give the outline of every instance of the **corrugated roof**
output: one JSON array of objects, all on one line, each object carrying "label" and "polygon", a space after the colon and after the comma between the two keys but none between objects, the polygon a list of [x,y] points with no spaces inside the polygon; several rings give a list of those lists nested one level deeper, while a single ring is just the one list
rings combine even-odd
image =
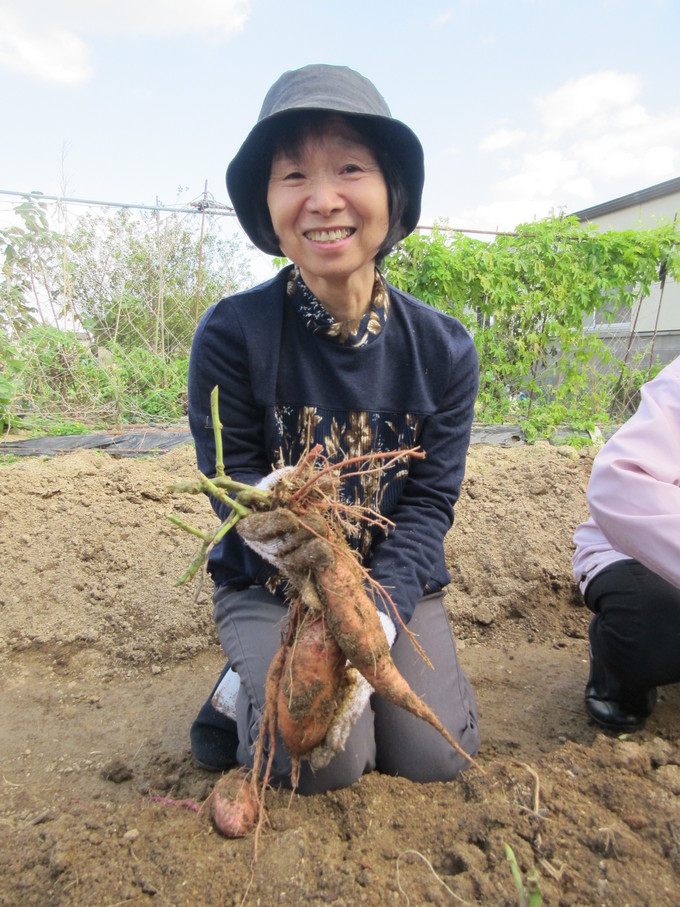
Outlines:
[{"label": "corrugated roof", "polygon": [[678,177],[629,194],[573,213],[580,221],[591,221],[601,216],[619,210],[638,205],[650,200],[672,194],[680,191],[680,177]]}]

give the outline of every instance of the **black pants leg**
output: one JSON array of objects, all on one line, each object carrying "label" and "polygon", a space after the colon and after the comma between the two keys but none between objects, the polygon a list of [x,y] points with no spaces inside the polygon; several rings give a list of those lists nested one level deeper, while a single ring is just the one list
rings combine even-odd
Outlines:
[{"label": "black pants leg", "polygon": [[635,560],[618,561],[606,568],[592,580],[586,589],[585,600],[588,608],[595,613],[590,628],[590,640],[594,656],[601,661],[623,687],[641,691],[680,681],[680,590]]}]

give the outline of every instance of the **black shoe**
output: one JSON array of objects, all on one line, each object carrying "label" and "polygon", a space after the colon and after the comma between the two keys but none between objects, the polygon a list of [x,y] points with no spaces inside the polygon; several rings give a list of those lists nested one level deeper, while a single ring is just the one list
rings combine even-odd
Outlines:
[{"label": "black shoe", "polygon": [[609,673],[600,660],[590,650],[590,673],[585,690],[585,709],[590,718],[599,725],[609,730],[623,732],[638,730],[644,725],[646,719],[652,712],[656,704],[657,696],[656,688],[641,692],[626,689]]},{"label": "black shoe", "polygon": [[224,715],[213,707],[211,701],[214,694],[229,668],[228,661],[209,697],[201,708],[190,729],[191,750],[194,761],[199,767],[209,771],[221,772],[237,764],[236,754],[238,746],[238,738],[236,721]]}]

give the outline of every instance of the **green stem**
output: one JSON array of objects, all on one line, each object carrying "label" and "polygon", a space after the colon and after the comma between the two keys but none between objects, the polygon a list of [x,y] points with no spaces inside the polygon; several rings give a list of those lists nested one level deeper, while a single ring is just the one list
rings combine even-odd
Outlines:
[{"label": "green stem", "polygon": [[538,876],[534,867],[532,867],[527,874],[527,881],[526,890],[528,894],[528,898],[529,902],[528,907],[542,907],[542,896]]},{"label": "green stem", "polygon": [[222,477],[217,476],[212,481],[215,486],[236,494],[238,501],[246,506],[252,505],[256,505],[263,509],[270,509],[272,502],[272,495],[270,491],[231,479],[227,476]]},{"label": "green stem", "polygon": [[174,484],[171,490],[193,494],[206,493],[230,509],[230,513],[212,535],[190,526],[174,516],[168,517],[173,523],[188,532],[202,539],[201,548],[176,585],[182,585],[189,581],[203,564],[209,552],[239,520],[249,515],[252,511],[251,505],[259,509],[271,509],[273,498],[271,492],[232,480],[225,474],[222,439],[222,425],[219,418],[218,388],[216,385],[211,394],[211,411],[213,423],[216,454],[216,474],[213,480],[200,473],[197,481]]},{"label": "green stem", "polygon": [[216,384],[211,393],[211,411],[213,423],[215,445],[216,451],[216,475],[220,477],[225,475],[225,471],[223,457],[222,434],[221,434],[223,426],[219,417],[219,404],[218,400],[219,390]]},{"label": "green stem", "polygon": [[207,542],[210,542],[211,537],[209,534],[187,524],[173,515],[171,515],[167,518],[173,523],[184,530],[202,539]]},{"label": "green stem", "polygon": [[518,903],[519,907],[527,907],[527,900],[522,877],[516,859],[514,852],[510,846],[506,842],[505,847],[506,855],[516,887],[518,896]]},{"label": "green stem", "polygon": [[239,517],[245,517],[251,512],[250,508],[246,507],[236,498],[230,498],[216,483],[203,475],[202,480],[206,491],[219,501],[224,504],[237,513]]},{"label": "green stem", "polygon": [[212,543],[213,545],[217,544],[228,531],[237,523],[240,518],[240,516],[233,511],[228,518],[223,522],[215,533],[212,539]]},{"label": "green stem", "polygon": [[176,581],[175,585],[180,586],[185,584],[194,577],[196,573],[201,567],[205,559],[209,546],[209,541],[204,541],[204,542],[199,551],[194,558],[189,566],[179,579]]},{"label": "green stem", "polygon": [[168,517],[171,521],[186,531],[203,539],[203,544],[189,566],[176,583],[177,587],[183,585],[192,579],[205,560],[208,553],[239,520],[243,516],[233,509],[227,518],[212,535],[203,532],[184,523],[174,516]]},{"label": "green stem", "polygon": [[193,494],[203,494],[205,491],[203,484],[202,479],[191,482],[185,482],[172,485],[170,489],[173,492],[177,492]]},{"label": "green stem", "polygon": [[[214,493],[214,489],[219,489],[236,495],[240,504],[247,507],[251,505],[263,509],[270,509],[272,499],[271,492],[232,479],[227,476],[217,476],[211,480],[200,474],[200,478],[191,482],[176,483],[169,488],[173,492],[196,494]],[[218,498],[224,503],[231,507],[232,498],[224,496]]]}]

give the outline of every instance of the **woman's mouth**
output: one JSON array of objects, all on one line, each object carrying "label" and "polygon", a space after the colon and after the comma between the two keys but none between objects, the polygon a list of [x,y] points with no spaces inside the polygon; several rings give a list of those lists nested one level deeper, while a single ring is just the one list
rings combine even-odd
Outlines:
[{"label": "woman's mouth", "polygon": [[304,237],[311,241],[326,243],[332,243],[347,238],[355,232],[355,228],[346,227],[328,230],[312,230],[304,232]]}]

